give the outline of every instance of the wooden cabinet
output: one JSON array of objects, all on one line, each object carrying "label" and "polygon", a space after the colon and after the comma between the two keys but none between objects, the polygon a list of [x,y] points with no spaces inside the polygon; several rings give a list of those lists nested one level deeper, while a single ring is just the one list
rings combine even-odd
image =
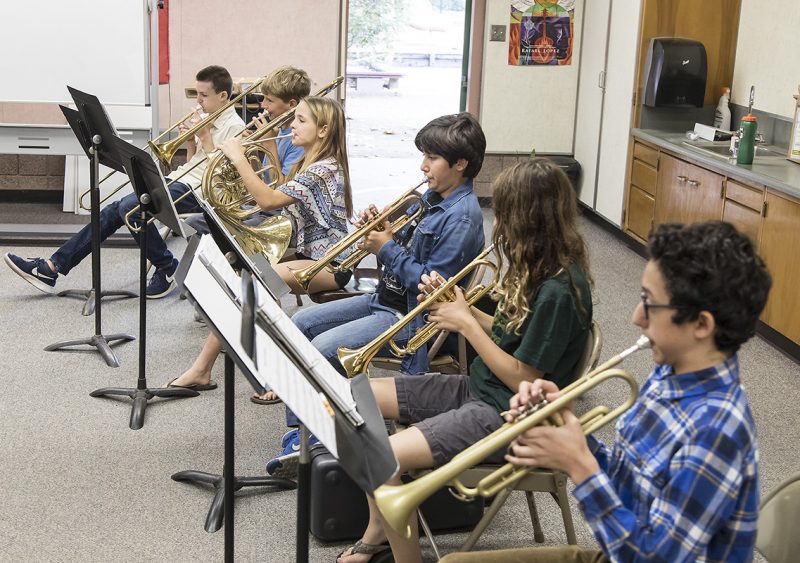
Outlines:
[{"label": "wooden cabinet", "polygon": [[725,196],[723,204],[722,219],[733,224],[739,230],[747,235],[759,249],[761,221],[764,204],[764,188],[748,186],[734,180],[726,179]]},{"label": "wooden cabinet", "polygon": [[659,160],[658,193],[655,205],[655,224],[669,222],[690,223],[712,219],[718,219],[722,216],[723,192],[723,176],[672,156],[662,153]]},{"label": "wooden cabinet", "polygon": [[634,141],[633,148],[633,158],[631,164],[631,172],[628,197],[628,209],[625,216],[625,231],[644,241],[652,228],[653,222],[658,175],[658,169],[659,157],[658,150],[638,141]]},{"label": "wooden cabinet", "polygon": [[762,317],[765,323],[796,343],[800,343],[800,266],[800,262],[797,258],[797,250],[800,246],[800,201],[767,189],[765,199],[766,203],[765,212],[761,228],[760,253],[766,262],[772,276],[773,282],[768,302]]}]

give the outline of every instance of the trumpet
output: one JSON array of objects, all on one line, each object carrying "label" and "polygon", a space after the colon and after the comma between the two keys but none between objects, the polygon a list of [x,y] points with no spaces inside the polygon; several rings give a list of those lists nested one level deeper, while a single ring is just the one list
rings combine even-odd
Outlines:
[{"label": "trumpet", "polygon": [[427,498],[444,485],[455,488],[457,499],[470,500],[478,496],[491,497],[503,489],[509,487],[527,475],[531,469],[507,464],[485,477],[473,488],[465,486],[457,477],[503,447],[508,446],[523,433],[538,425],[562,425],[559,412],[570,403],[590,390],[611,379],[620,379],[629,385],[629,395],[623,403],[612,409],[605,406],[598,406],[583,415],[580,420],[584,434],[588,435],[617,418],[634,404],[638,395],[638,384],[627,371],[613,368],[634,352],[650,347],[650,340],[643,335],[636,344],[583,376],[562,390],[558,399],[551,402],[544,401],[517,416],[513,422],[506,423],[495,431],[458,454],[448,463],[405,485],[382,485],[374,491],[375,502],[387,523],[397,532],[410,537],[411,529],[408,523],[412,512]]},{"label": "trumpet", "polygon": [[494,288],[499,278],[499,271],[497,265],[486,258],[494,246],[490,245],[453,277],[430,294],[411,311],[368,344],[358,349],[340,347],[337,351],[338,357],[348,376],[352,377],[365,371],[372,358],[387,344],[396,356],[403,357],[414,353],[439,332],[434,322],[428,322],[419,328],[404,348],[398,345],[393,340],[397,333],[432,304],[439,301],[452,301],[456,298],[453,288],[462,280],[478,271],[483,267],[490,268],[493,272],[492,281],[487,284],[479,284],[467,291],[464,296],[468,305],[472,305]]},{"label": "trumpet", "polygon": [[369,232],[375,230],[382,230],[383,223],[399,211],[407,208],[410,204],[419,203],[418,208],[411,214],[404,213],[392,222],[391,229],[393,235],[422,214],[423,208],[421,196],[416,190],[428,181],[426,177],[415,186],[407,190],[385,210],[371,219],[355,231],[346,236],[336,244],[319,260],[307,268],[295,270],[292,273],[303,289],[307,291],[311,281],[318,273],[325,269],[332,273],[342,272],[352,269],[369,253],[365,250],[357,249],[337,264],[332,264],[335,260]]}]

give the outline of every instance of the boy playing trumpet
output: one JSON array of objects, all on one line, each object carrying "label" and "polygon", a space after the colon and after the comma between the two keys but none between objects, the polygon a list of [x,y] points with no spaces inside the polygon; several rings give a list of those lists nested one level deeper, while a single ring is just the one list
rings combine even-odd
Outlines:
[{"label": "boy playing trumpet", "polygon": [[[602,549],[542,548],[450,555],[443,562],[667,561],[750,561],[753,557],[759,504],[758,461],[755,425],[739,375],[738,348],[754,334],[756,323],[767,299],[771,278],[749,239],[727,223],[715,221],[684,226],[673,224],[660,225],[649,237],[649,259],[642,277],[641,300],[634,309],[633,321],[651,341],[656,366],[640,392],[637,403],[617,421],[617,439],[609,448],[584,432],[571,409],[563,410],[564,427],[536,427],[519,436],[506,459],[515,465],[558,469],[567,473],[575,484],[574,494]],[[523,382],[509,404],[514,411],[538,401],[542,393],[550,401],[557,399],[559,388],[550,381]]]}]

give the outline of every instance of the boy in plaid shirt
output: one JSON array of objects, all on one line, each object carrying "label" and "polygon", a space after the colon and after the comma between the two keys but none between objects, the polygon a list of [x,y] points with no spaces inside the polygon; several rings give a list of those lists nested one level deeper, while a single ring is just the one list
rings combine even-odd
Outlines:
[{"label": "boy in plaid shirt", "polygon": [[[507,460],[515,464],[558,469],[567,473],[576,485],[573,494],[602,551],[574,547],[509,550],[481,554],[480,561],[752,561],[755,542],[759,501],[755,423],[739,375],[738,348],[754,334],[756,323],[767,298],[772,279],[748,239],[729,224],[716,221],[689,225],[662,224],[651,234],[648,246],[650,258],[643,273],[641,299],[633,314],[633,321],[651,341],[656,367],[642,387],[636,404],[618,420],[616,441],[609,448],[591,436],[585,438],[575,414],[565,409],[563,427],[536,427],[515,440]],[[511,401],[512,410],[538,400],[540,391],[551,401],[559,391],[552,382],[542,379],[523,384]],[[465,554],[445,561],[474,561]]]}]

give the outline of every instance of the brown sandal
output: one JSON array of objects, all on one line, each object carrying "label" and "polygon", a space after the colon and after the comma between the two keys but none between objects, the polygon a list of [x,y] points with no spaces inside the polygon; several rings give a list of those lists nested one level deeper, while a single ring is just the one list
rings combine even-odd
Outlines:
[{"label": "brown sandal", "polygon": [[390,545],[388,543],[378,544],[369,544],[360,539],[352,546],[345,549],[337,555],[336,561],[338,562],[341,557],[349,550],[350,552],[346,555],[363,554],[373,556],[375,555],[391,549]]}]

